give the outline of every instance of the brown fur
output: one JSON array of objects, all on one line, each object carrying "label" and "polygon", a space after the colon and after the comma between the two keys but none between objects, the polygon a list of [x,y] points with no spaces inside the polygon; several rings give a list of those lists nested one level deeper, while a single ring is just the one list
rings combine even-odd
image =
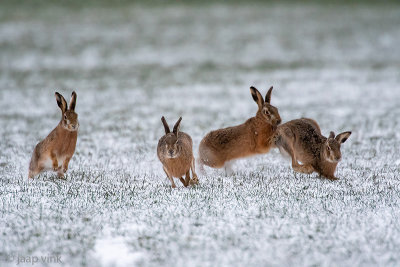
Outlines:
[{"label": "brown fur", "polygon": [[[188,134],[179,131],[180,122],[182,118],[178,120],[174,127],[173,132],[170,132],[169,127],[163,116],[161,120],[162,120],[166,134],[160,138],[157,148],[157,155],[163,166],[164,171],[171,182],[173,188],[177,187],[176,186],[172,177],[178,177],[186,188],[189,184],[193,185],[198,183],[198,179],[195,170],[195,164],[192,149],[192,139]],[[192,172],[192,180],[190,177],[190,169]],[[185,179],[181,178],[185,175]]]},{"label": "brown fur", "polygon": [[65,99],[58,93],[54,94],[56,95],[57,102],[62,112],[62,116],[61,120],[55,129],[42,141],[37,144],[33,152],[29,167],[29,172],[28,177],[32,178],[40,173],[44,171],[52,170],[57,172],[59,177],[63,177],[68,168],[69,162],[73,155],[75,150],[77,139],[79,125],[78,121],[78,117],[74,110],[76,103],[76,93],[73,91],[69,107],[68,109]]},{"label": "brown fur", "polygon": [[258,105],[258,110],[255,117],[250,118],[244,123],[237,126],[212,131],[205,136],[200,143],[199,150],[200,163],[204,164],[210,167],[217,168],[224,167],[226,162],[236,159],[251,156],[257,154],[267,153],[273,145],[273,137],[275,134],[277,126],[281,121],[277,108],[271,105],[270,102],[272,87],[268,90],[265,102],[259,92],[255,87],[250,88],[254,100]]},{"label": "brown fur", "polygon": [[[338,179],[334,174],[338,163],[341,159],[340,145],[345,142],[352,132],[345,132],[335,136],[333,132],[331,132],[329,138],[324,137],[321,133],[319,125],[312,119],[303,118],[290,121],[279,126],[278,127],[276,139],[275,143],[282,153],[288,153],[292,160],[292,167],[295,171],[309,174],[313,172],[317,172],[320,175],[332,180]],[[298,161],[302,162],[303,165],[299,164]]]}]

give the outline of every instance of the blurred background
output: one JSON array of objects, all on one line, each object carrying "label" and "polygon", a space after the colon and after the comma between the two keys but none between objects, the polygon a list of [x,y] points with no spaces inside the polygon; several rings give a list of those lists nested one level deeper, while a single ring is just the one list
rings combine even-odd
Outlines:
[{"label": "blurred background", "polygon": [[[6,151],[0,154],[0,160],[5,163],[10,154],[18,154],[28,160],[35,143],[48,134],[60,116],[54,97],[54,91],[58,90],[68,99],[73,89],[78,93],[77,111],[81,121],[80,144],[76,152],[83,154],[82,161],[109,154],[125,153],[126,159],[115,157],[107,160],[121,166],[129,162],[129,155],[138,151],[154,151],[158,139],[163,132],[160,117],[164,115],[171,124],[183,115],[182,129],[192,135],[196,145],[208,131],[241,123],[257,111],[248,89],[253,84],[264,94],[271,85],[275,87],[271,103],[278,107],[283,121],[306,116],[320,121],[323,132],[353,130],[353,142],[369,138],[376,143],[376,133],[383,139],[392,137],[399,124],[400,80],[400,8],[397,2],[356,2],[307,1],[303,3],[292,1],[220,1],[203,3],[199,1],[59,1],[2,1],[0,11],[0,114],[1,132]],[[151,155],[147,160],[152,161],[155,157]]]}]

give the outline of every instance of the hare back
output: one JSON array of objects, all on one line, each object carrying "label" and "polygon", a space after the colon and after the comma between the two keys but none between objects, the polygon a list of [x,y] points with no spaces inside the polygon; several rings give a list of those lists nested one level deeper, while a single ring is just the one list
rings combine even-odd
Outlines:
[{"label": "hare back", "polygon": [[314,126],[315,131],[319,133],[320,134],[322,134],[320,128],[320,127],[316,121],[312,119],[308,118],[300,118],[302,119],[298,119],[302,122],[306,124],[308,124],[312,126],[313,128]]},{"label": "hare back", "polygon": [[224,166],[225,161],[252,155],[254,153],[255,145],[255,140],[250,128],[244,124],[236,126],[212,131],[205,136],[201,142],[199,148],[199,153],[202,163],[208,166],[216,168],[220,168]]},{"label": "hare back", "polygon": [[281,143],[277,143],[277,146],[282,147],[290,147],[295,155],[296,159],[300,161],[305,164],[314,164],[315,160],[319,160],[320,156],[321,146],[325,139],[320,133],[318,124],[314,121],[310,119],[296,119],[283,124],[279,126],[277,130],[280,142]]}]

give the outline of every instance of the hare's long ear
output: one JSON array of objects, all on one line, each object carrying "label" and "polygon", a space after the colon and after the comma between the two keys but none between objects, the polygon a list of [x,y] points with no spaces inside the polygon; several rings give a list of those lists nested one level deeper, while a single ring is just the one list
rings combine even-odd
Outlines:
[{"label": "hare's long ear", "polygon": [[259,110],[261,110],[264,104],[264,101],[261,94],[255,87],[251,86],[250,89],[253,99],[257,104],[259,108]]},{"label": "hare's long ear", "polygon": [[165,134],[166,134],[170,133],[170,129],[163,115],[161,119],[161,120],[163,124],[165,130]]},{"label": "hare's long ear", "polygon": [[71,97],[71,99],[69,105],[69,110],[70,110],[74,111],[75,109],[77,97],[77,95],[75,91],[73,91]]},{"label": "hare's long ear", "polygon": [[335,137],[336,141],[340,142],[338,143],[343,143],[348,139],[351,134],[351,132],[349,131],[345,132],[339,134]]},{"label": "hare's long ear", "polygon": [[182,119],[182,117],[180,117],[174,126],[173,131],[173,132],[177,137],[178,135],[180,123]]},{"label": "hare's long ear", "polygon": [[329,137],[329,138],[333,138],[331,139],[335,138],[335,133],[332,131],[331,130]]},{"label": "hare's long ear", "polygon": [[266,103],[270,103],[271,99],[272,89],[273,91],[273,86],[271,86],[267,93],[265,97],[265,101]]},{"label": "hare's long ear", "polygon": [[65,112],[67,109],[67,103],[65,99],[62,95],[57,92],[55,92],[55,95],[57,102],[58,105],[62,111],[62,113],[66,113]]}]

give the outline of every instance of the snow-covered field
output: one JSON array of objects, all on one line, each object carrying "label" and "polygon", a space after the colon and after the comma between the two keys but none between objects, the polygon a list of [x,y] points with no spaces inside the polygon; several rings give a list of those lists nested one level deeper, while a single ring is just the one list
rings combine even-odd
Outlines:
[{"label": "snow-covered field", "polygon": [[[290,266],[399,266],[400,261],[400,6],[392,4],[333,5],[311,4],[194,4],[125,5],[119,6],[60,7],[52,5],[18,6],[8,3],[0,7],[0,266],[14,265],[29,260],[38,260],[35,265],[98,266]],[[156,155],[156,145],[164,130],[160,120],[163,114],[171,124],[183,115],[181,129],[192,136],[196,152],[201,139],[209,130],[239,124],[255,114],[257,107],[248,90],[252,84],[264,94],[270,85],[274,85],[272,104],[277,106],[284,122],[304,116],[317,119],[324,134],[349,130],[354,133],[342,147],[343,159],[337,170],[338,181],[321,180],[316,176],[293,173],[288,161],[275,150],[265,155],[238,161],[234,166],[235,174],[227,177],[222,170],[209,170],[196,188],[186,188],[177,180],[178,189],[172,190]],[[68,99],[73,89],[78,93],[77,108],[81,125],[76,152],[65,180],[60,180],[52,173],[46,173],[31,181],[27,180],[27,168],[34,146],[56,126],[61,116],[53,94],[57,90]]]}]

